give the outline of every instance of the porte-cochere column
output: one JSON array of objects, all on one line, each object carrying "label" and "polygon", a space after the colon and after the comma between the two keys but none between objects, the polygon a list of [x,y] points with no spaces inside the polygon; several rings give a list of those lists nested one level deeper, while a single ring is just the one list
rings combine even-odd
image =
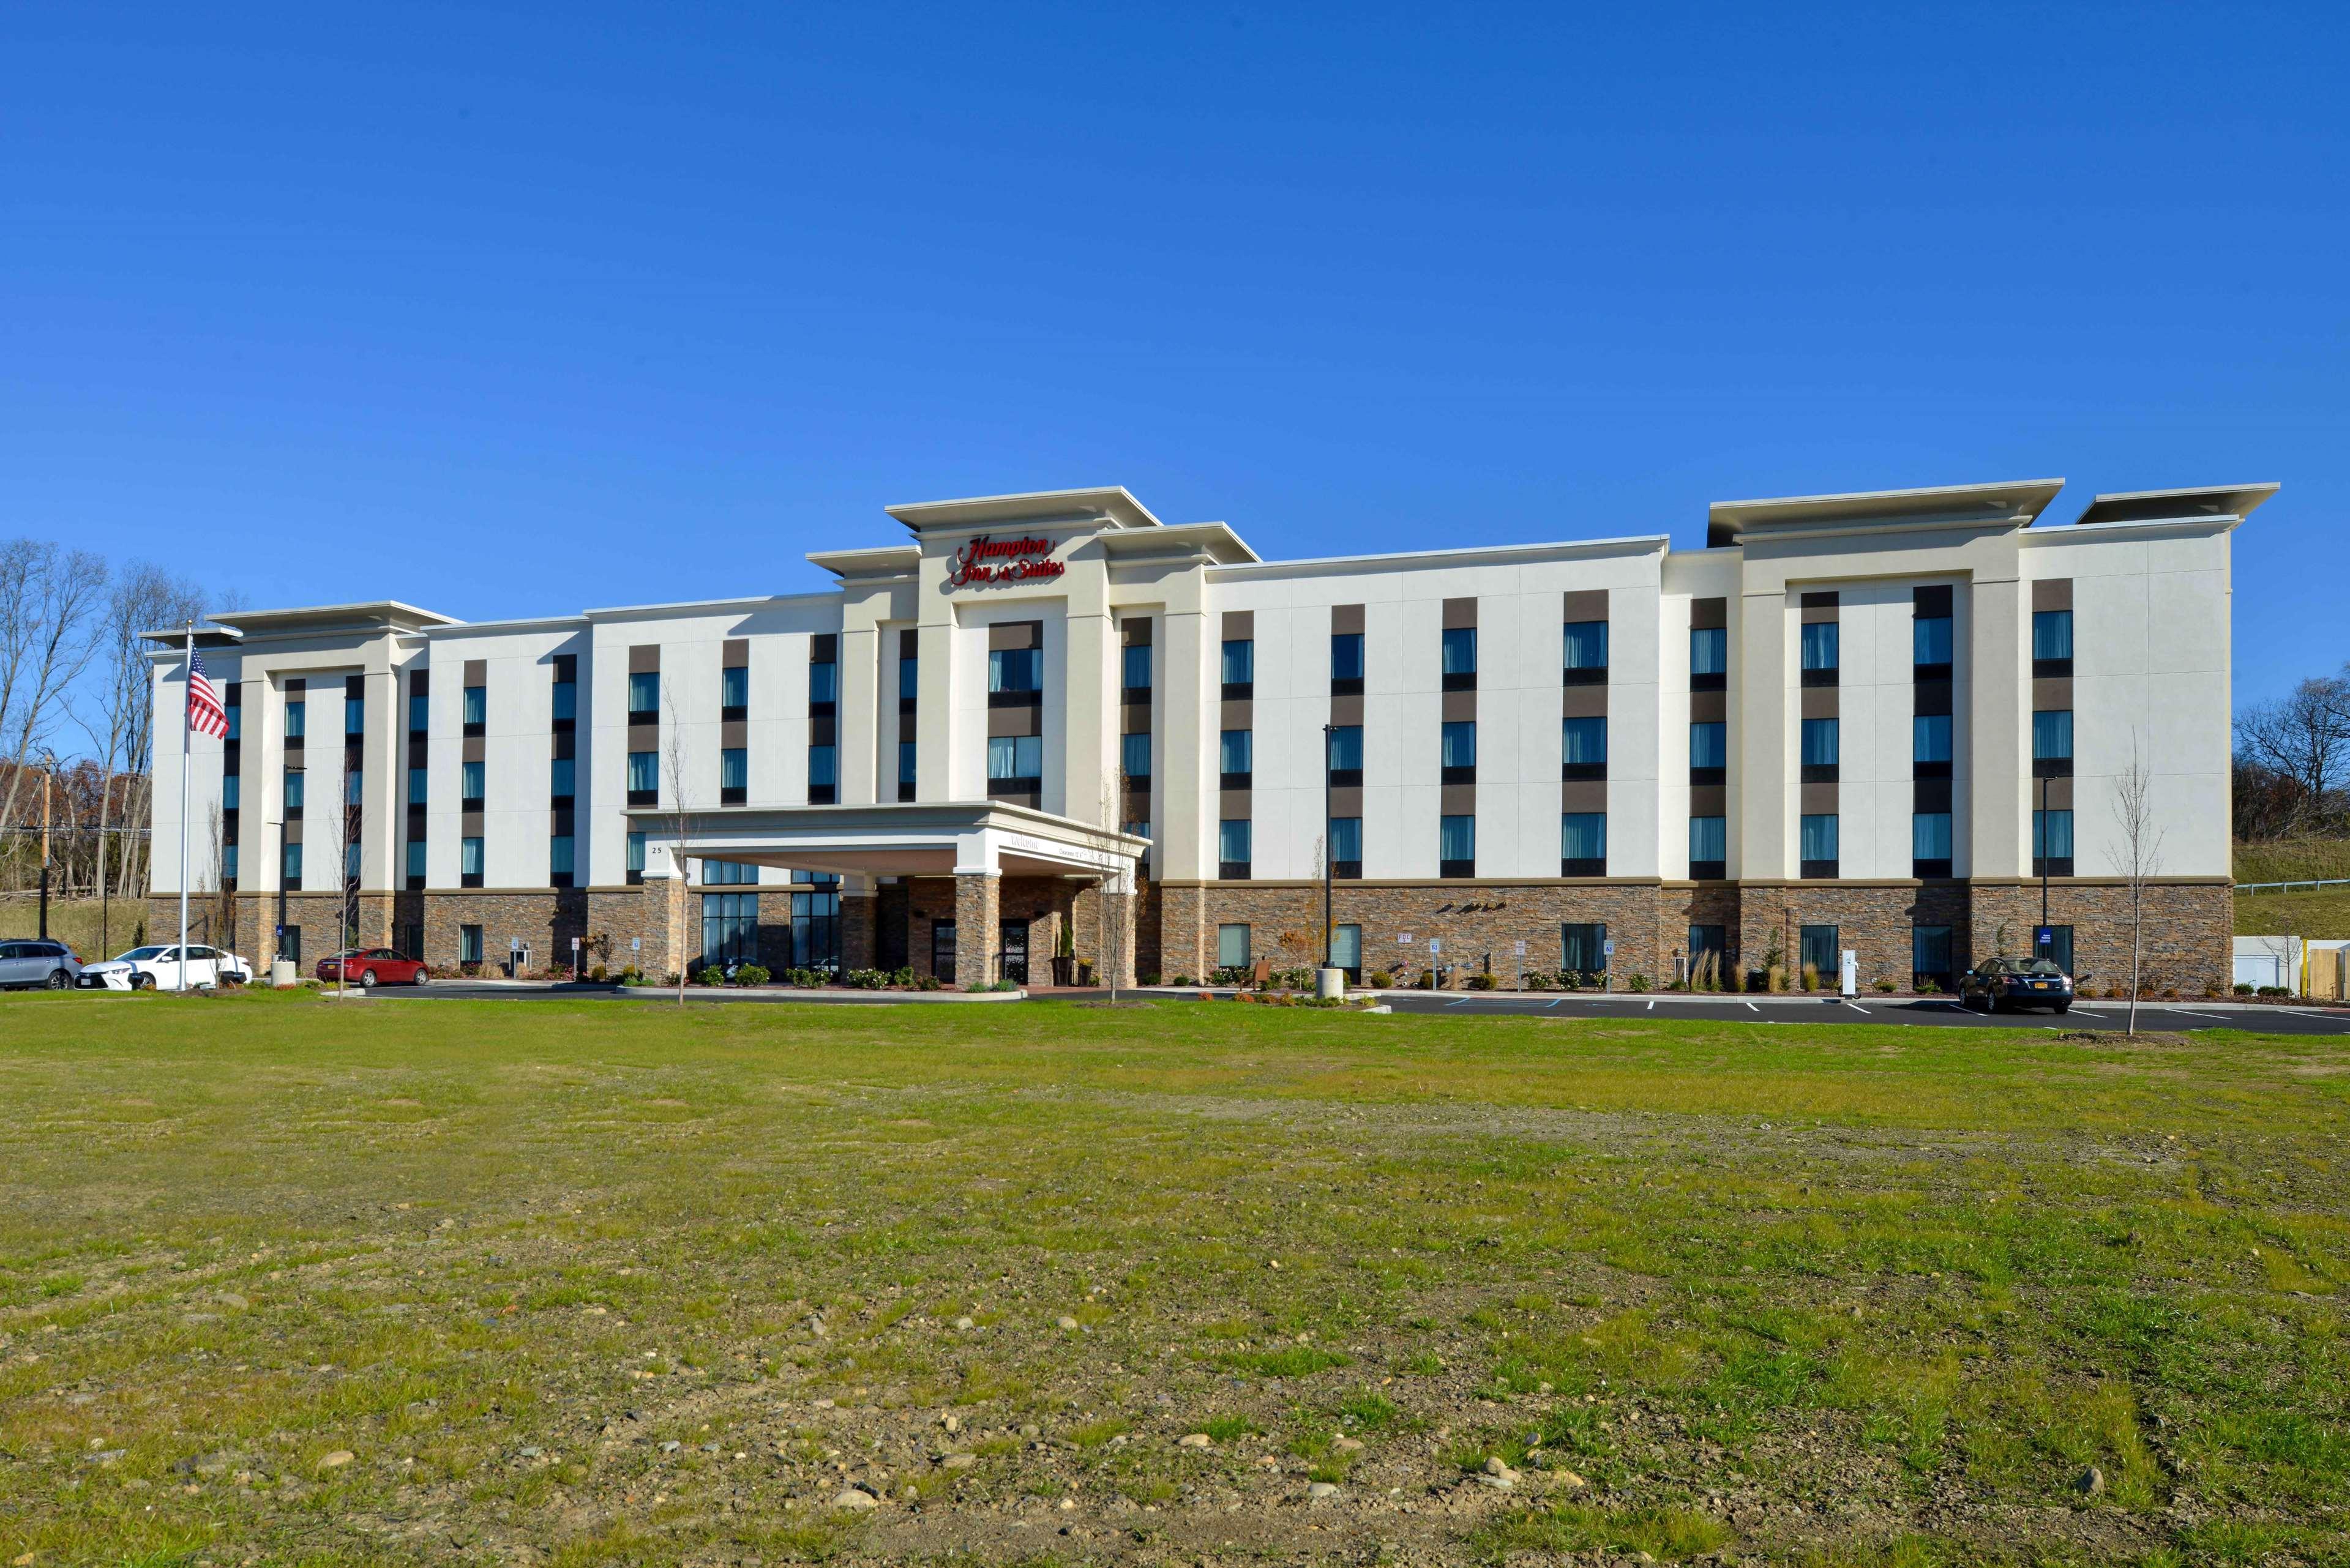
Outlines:
[{"label": "porte-cochere column", "polygon": [[993,981],[1000,942],[1001,873],[993,870],[959,871],[955,874],[956,943],[956,984],[968,991]]}]

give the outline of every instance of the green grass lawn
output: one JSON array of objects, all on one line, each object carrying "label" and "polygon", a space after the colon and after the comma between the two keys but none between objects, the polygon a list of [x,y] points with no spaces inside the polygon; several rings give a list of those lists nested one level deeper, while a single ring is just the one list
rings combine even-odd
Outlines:
[{"label": "green grass lawn", "polygon": [[[1552,1562],[1562,1552],[1813,1563],[2350,1562],[2350,1355],[2341,1305],[2350,1276],[2350,1045],[2240,1033],[2121,1042],[2047,1032],[1356,1015],[1209,1004],[893,1008],[19,995],[0,1001],[0,1563],[767,1563],[795,1560]],[[1506,1488],[1473,1479],[1493,1459],[1517,1473]]]}]

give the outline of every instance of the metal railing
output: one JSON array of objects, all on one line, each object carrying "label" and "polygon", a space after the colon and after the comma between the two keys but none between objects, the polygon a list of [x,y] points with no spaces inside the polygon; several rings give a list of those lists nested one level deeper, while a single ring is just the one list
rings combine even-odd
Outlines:
[{"label": "metal railing", "polygon": [[2327,887],[2340,887],[2350,886],[2350,877],[2336,878],[2303,879],[2235,885],[2235,891],[2241,893],[2256,893],[2269,891],[2314,890]]}]

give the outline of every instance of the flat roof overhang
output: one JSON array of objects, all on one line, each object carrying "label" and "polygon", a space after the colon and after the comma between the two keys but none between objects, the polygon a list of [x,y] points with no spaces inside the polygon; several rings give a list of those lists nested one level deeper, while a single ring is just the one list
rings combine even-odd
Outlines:
[{"label": "flat roof overhang", "polygon": [[[955,875],[958,871],[995,870],[1006,875],[1097,877],[1127,871],[1149,847],[1149,840],[1046,812],[997,801],[889,803],[788,806],[730,806],[689,812],[681,846],[684,858],[725,860],[827,874],[896,877]],[[679,842],[678,813],[671,807],[638,807],[626,812],[632,828],[666,846]]]}]

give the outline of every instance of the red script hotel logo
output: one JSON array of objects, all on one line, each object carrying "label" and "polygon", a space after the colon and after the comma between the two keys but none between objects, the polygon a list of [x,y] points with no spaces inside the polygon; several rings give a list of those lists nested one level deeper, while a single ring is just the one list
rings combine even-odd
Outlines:
[{"label": "red script hotel logo", "polygon": [[972,539],[951,558],[949,587],[958,587],[974,583],[993,583],[1055,578],[1065,574],[1066,564],[1051,558],[1052,540],[1034,536],[998,540],[983,535]]}]

